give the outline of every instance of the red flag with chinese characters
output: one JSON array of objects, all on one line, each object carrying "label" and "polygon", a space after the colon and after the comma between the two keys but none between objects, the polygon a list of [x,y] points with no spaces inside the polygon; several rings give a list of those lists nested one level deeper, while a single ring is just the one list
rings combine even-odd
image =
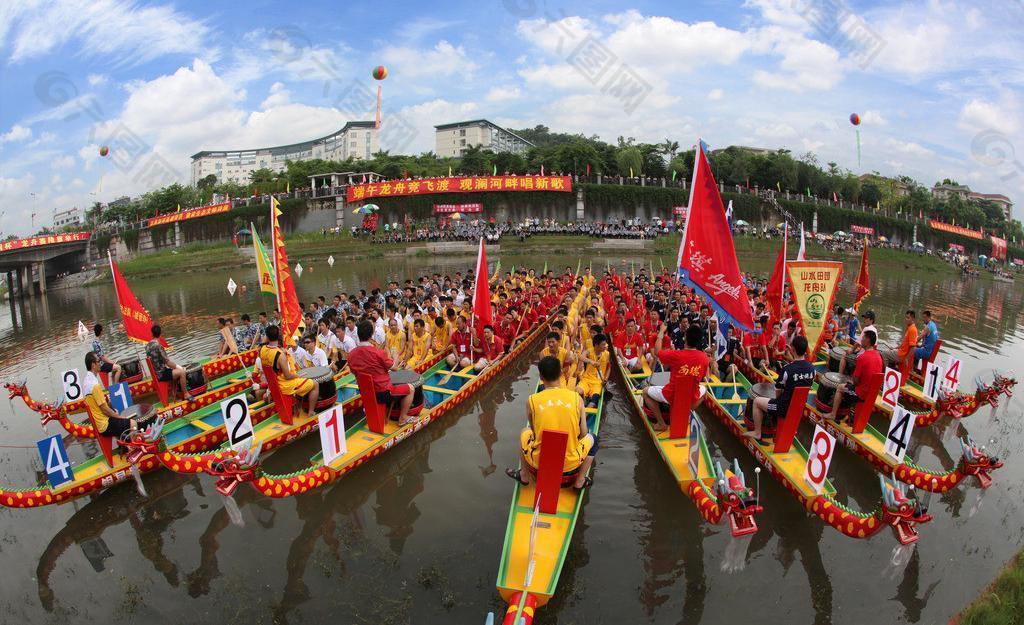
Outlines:
[{"label": "red flag with chinese characters", "polygon": [[278,219],[281,214],[276,198],[271,197],[271,206],[272,241],[275,271],[277,278],[277,294],[278,304],[281,314],[281,340],[283,345],[291,344],[293,335],[302,323],[302,312],[298,302],[284,245],[283,236]]},{"label": "red flag with chinese characters", "polygon": [[860,267],[856,283],[857,287],[857,293],[853,309],[858,310],[863,299],[870,294],[870,284],[868,254],[868,243],[866,237],[864,243]]},{"label": "red flag with chinese characters", "polygon": [[1006,261],[1007,245],[1006,239],[994,236],[990,236],[992,244],[991,258]]},{"label": "red flag with chinese characters", "polygon": [[491,307],[491,298],[489,290],[489,278],[484,241],[481,237],[475,276],[476,282],[474,286],[473,305],[473,312],[475,329],[478,336],[482,338],[484,325],[492,324]]},{"label": "red flag with chinese characters", "polygon": [[694,171],[689,203],[688,217],[678,256],[678,269],[680,277],[697,291],[719,314],[723,321],[736,324],[745,332],[754,332],[754,322],[743,277],[740,271],[732,235],[718,187],[701,143],[696,150]]},{"label": "red flag with chinese characters", "polygon": [[[108,259],[110,263],[118,303],[126,333],[130,339],[145,344],[153,338],[151,330],[153,323],[147,311],[139,302],[127,284],[108,252]],[[168,344],[162,335],[159,339],[161,345],[166,348]]]},{"label": "red flag with chinese characters", "polygon": [[773,272],[767,286],[767,302],[770,315],[769,328],[776,322],[781,321],[784,310],[784,287],[786,279],[786,259],[788,239],[788,223],[784,227],[784,235],[781,249],[777,257]]}]

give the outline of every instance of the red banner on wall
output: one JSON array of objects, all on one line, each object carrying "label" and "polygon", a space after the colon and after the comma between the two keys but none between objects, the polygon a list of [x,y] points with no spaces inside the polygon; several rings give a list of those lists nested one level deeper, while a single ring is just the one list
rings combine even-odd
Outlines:
[{"label": "red banner on wall", "polygon": [[858,234],[871,235],[875,234],[874,228],[870,227],[864,227],[856,225],[851,225],[850,229],[852,233]]},{"label": "red banner on wall", "polygon": [[981,240],[985,237],[981,232],[949,224],[935,220],[929,220],[929,227],[933,229],[952,233],[971,238]]},{"label": "red banner on wall", "polygon": [[86,241],[90,239],[91,233],[87,232],[78,232],[74,233],[67,233],[47,235],[42,235],[0,242],[0,252],[3,252],[50,245],[72,243],[82,241]]},{"label": "red banner on wall", "polygon": [[1006,240],[995,236],[991,236],[992,247],[991,258],[1001,260],[1006,260],[1007,254],[1007,244]]},{"label": "red banner on wall", "polygon": [[165,215],[161,215],[147,220],[147,227],[152,227],[221,213],[231,210],[231,203],[227,203],[215,204],[206,206],[188,209]]},{"label": "red banner on wall", "polygon": [[674,206],[673,209],[673,215],[678,216],[685,216],[687,213],[688,206]]},{"label": "red banner on wall", "polygon": [[434,214],[470,213],[482,213],[483,203],[465,203],[463,204],[434,204]]},{"label": "red banner on wall", "polygon": [[954,250],[958,252],[963,253],[966,251],[964,246],[960,244],[951,243],[950,245],[949,243],[949,249]]},{"label": "red banner on wall", "polygon": [[506,191],[545,191],[568,192],[572,190],[572,181],[570,176],[527,176],[444,177],[422,180],[404,180],[352,185],[347,188],[346,197],[348,203],[377,197],[388,197],[442,193],[499,192]]}]

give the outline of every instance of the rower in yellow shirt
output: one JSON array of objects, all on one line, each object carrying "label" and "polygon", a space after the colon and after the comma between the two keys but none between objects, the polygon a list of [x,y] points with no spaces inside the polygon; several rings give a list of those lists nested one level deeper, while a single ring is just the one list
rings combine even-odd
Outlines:
[{"label": "rower in yellow shirt", "polygon": [[545,340],[545,345],[540,354],[540,358],[549,357],[553,357],[558,360],[562,374],[561,382],[562,386],[566,386],[567,377],[571,372],[571,367],[575,363],[575,359],[571,353],[566,348],[562,346],[562,338],[557,331],[551,331],[547,336]]},{"label": "rower in yellow shirt", "polygon": [[593,351],[584,351],[580,359],[584,366],[583,372],[578,383],[576,390],[590,406],[597,406],[603,386],[608,377],[609,370],[610,356],[607,337],[603,334],[595,334],[593,338]]},{"label": "rower in yellow shirt", "polygon": [[439,316],[434,319],[434,329],[432,335],[430,351],[430,356],[440,355],[447,350],[450,342],[450,327],[446,320],[443,316]]},{"label": "rower in yellow shirt", "polygon": [[311,412],[318,398],[318,385],[314,380],[296,375],[297,368],[294,359],[289,351],[281,348],[279,344],[281,339],[279,326],[268,326],[265,331],[267,344],[260,348],[259,356],[260,362],[272,368],[276,375],[278,384],[282,393],[291,396],[303,398],[307,398]]},{"label": "rower in yellow shirt", "polygon": [[522,460],[527,465],[528,471],[508,469],[505,474],[527,486],[539,467],[542,435],[545,430],[566,432],[569,436],[563,466],[563,473],[576,473],[574,488],[579,489],[589,487],[593,481],[588,475],[597,451],[597,438],[590,433],[582,401],[578,395],[569,389],[561,388],[560,383],[562,373],[557,358],[547,355],[537,364],[544,389],[529,396],[527,407],[527,417],[529,425],[521,433]]},{"label": "rower in yellow shirt", "polygon": [[413,330],[407,342],[406,353],[406,367],[410,369],[414,369],[426,360],[428,356],[430,344],[430,334],[426,332],[425,322],[421,319],[416,319],[413,325]]},{"label": "rower in yellow shirt", "polygon": [[110,405],[103,385],[98,378],[103,364],[99,356],[93,351],[86,353],[85,362],[87,372],[82,383],[88,413],[92,420],[97,434],[111,437],[116,439],[129,430],[133,431],[138,428],[135,420],[122,418]]},{"label": "rower in yellow shirt", "polygon": [[385,332],[385,341],[386,349],[390,358],[396,363],[401,364],[404,360],[406,349],[406,340],[405,333],[398,320],[393,317],[388,322],[388,326]]}]

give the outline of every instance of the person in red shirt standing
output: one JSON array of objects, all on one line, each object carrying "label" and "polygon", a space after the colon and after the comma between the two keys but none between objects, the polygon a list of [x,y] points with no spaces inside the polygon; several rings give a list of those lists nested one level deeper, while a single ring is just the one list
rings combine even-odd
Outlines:
[{"label": "person in red shirt standing", "polygon": [[623,360],[627,368],[632,372],[637,372],[643,369],[642,359],[644,350],[644,340],[642,335],[637,329],[636,321],[632,318],[627,318],[625,325],[625,330],[618,331],[614,336],[613,343]]},{"label": "person in red shirt standing", "polygon": [[408,412],[414,398],[413,389],[408,384],[392,385],[389,372],[395,367],[394,362],[385,351],[371,342],[374,331],[373,323],[364,319],[357,326],[358,345],[348,354],[348,364],[353,374],[370,376],[376,392],[376,401],[388,410],[395,398],[399,399],[400,403],[399,425],[405,425],[416,421],[416,417],[408,418]]},{"label": "person in red shirt standing", "polygon": [[452,370],[459,368],[464,368],[473,365],[473,353],[474,349],[472,333],[470,331],[465,317],[459,316],[456,322],[456,329],[452,336],[450,341],[454,351],[446,357],[446,362]]},{"label": "person in red shirt standing", "polygon": [[694,394],[691,405],[695,406],[706,391],[700,383],[707,375],[709,360],[707,354],[698,348],[703,338],[704,329],[696,325],[688,326],[685,336],[685,350],[661,350],[666,328],[662,323],[654,348],[658,359],[670,372],[670,380],[666,386],[649,386],[644,393],[644,402],[654,415],[656,420],[652,427],[657,431],[663,431],[668,427],[663,417],[661,405],[663,403],[671,405],[677,388],[681,385],[682,380],[687,377],[695,378]]},{"label": "person in red shirt standing", "polygon": [[479,347],[478,353],[481,355],[473,366],[477,372],[483,371],[487,367],[493,364],[503,356],[505,352],[505,344],[501,337],[497,336],[492,325],[488,324],[484,326],[484,334],[482,343]]},{"label": "person in red shirt standing", "polygon": [[[826,417],[836,419],[840,408],[849,408],[859,402],[869,400],[868,393],[868,388],[874,376],[882,374],[884,370],[883,360],[876,348],[877,336],[874,330],[865,330],[861,333],[860,344],[863,350],[856,360],[856,364],[852,375],[854,386],[853,390],[846,384],[841,384],[835,395],[831,411]],[[847,415],[851,423],[852,423],[852,416]]]}]

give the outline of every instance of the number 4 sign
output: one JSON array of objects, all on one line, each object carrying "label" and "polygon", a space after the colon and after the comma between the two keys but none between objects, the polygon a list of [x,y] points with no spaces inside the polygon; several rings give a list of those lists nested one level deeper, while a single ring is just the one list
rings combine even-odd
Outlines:
[{"label": "number 4 sign", "polygon": [[814,488],[815,492],[820,493],[824,484],[835,448],[835,438],[819,425],[816,425],[808,455],[804,479]]},{"label": "number 4 sign", "polygon": [[951,354],[947,356],[945,370],[945,374],[943,377],[943,388],[953,391],[957,389],[959,384],[961,361]]},{"label": "number 4 sign", "polygon": [[888,429],[885,442],[885,453],[902,463],[907,450],[916,419],[914,415],[902,407],[898,406],[894,409]]},{"label": "number 4 sign", "polygon": [[44,464],[45,470],[52,488],[56,488],[65,483],[75,479],[68,454],[62,440],[58,434],[36,442],[37,447]]},{"label": "number 4 sign", "polygon": [[882,401],[884,405],[895,411],[898,403],[902,378],[900,372],[897,370],[887,367],[884,372],[882,390]]},{"label": "number 4 sign", "polygon": [[929,363],[924,380],[924,393],[927,398],[933,401],[937,401],[941,389],[944,382],[945,372],[942,366],[936,363]]},{"label": "number 4 sign", "polygon": [[347,452],[342,405],[337,405],[330,409],[318,414],[318,424],[323,456],[323,465],[329,465]]}]

